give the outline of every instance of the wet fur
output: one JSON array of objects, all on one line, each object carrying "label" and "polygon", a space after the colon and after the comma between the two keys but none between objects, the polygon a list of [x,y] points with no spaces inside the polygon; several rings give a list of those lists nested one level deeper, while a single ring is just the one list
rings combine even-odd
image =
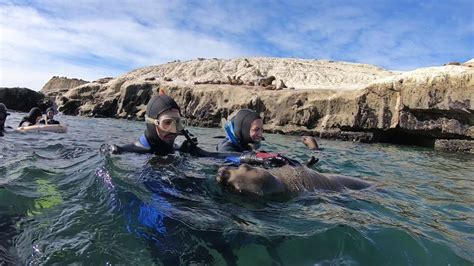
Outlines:
[{"label": "wet fur", "polygon": [[318,144],[317,143],[315,138],[311,136],[303,136],[302,138],[302,142],[311,150],[318,150],[319,148]]},{"label": "wet fur", "polygon": [[294,167],[287,165],[269,170],[244,164],[237,168],[233,168],[225,167],[220,169],[216,178],[218,182],[232,187],[239,192],[256,194],[261,196],[282,194],[283,195],[293,194],[304,191],[324,190],[333,191],[340,191],[346,189],[358,190],[370,187],[370,184],[362,180],[346,176],[338,175],[324,175],[306,167],[302,166]]}]

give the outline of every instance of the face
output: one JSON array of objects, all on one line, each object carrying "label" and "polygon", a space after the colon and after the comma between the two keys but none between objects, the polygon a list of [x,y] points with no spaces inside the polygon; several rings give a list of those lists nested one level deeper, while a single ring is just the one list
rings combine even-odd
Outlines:
[{"label": "face", "polygon": [[260,195],[262,196],[284,192],[285,191],[285,187],[279,179],[263,168],[253,167],[246,164],[241,164],[238,168],[232,167],[221,167],[218,172],[216,179],[219,183],[233,188],[235,191]]},{"label": "face", "polygon": [[250,132],[250,137],[253,142],[257,143],[261,142],[261,141],[263,137],[263,120],[261,119],[256,119],[251,123]]},{"label": "face", "polygon": [[47,118],[49,119],[53,119],[54,117],[54,112],[50,111],[48,112],[47,113]]},{"label": "face", "polygon": [[172,109],[166,111],[159,115],[157,120],[156,131],[158,136],[164,141],[168,143],[173,143],[176,138],[178,134],[182,129],[182,121],[181,123],[182,118],[179,113],[178,109]]}]

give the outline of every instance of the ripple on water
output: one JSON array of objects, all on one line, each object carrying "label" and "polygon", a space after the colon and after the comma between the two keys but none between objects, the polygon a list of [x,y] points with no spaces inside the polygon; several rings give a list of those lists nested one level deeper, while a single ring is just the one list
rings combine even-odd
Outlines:
[{"label": "ripple on water", "polygon": [[[340,264],[366,264],[420,265],[437,264],[468,265],[473,263],[472,247],[474,242],[474,167],[472,155],[443,153],[422,148],[319,140],[322,151],[308,152],[297,137],[267,134],[263,148],[305,161],[314,155],[321,160],[313,167],[322,172],[338,173],[368,180],[377,185],[365,191],[351,191],[340,193],[306,192],[294,198],[276,201],[233,194],[215,183],[215,173],[223,161],[180,156],[170,165],[150,156],[128,154],[106,157],[99,154],[99,146],[105,143],[126,144],[144,131],[142,122],[105,119],[90,119],[62,116],[60,120],[69,126],[68,134],[23,134],[7,133],[0,143],[0,207],[0,235],[13,243],[15,252],[11,253],[6,245],[0,244],[0,259],[20,258],[21,264],[129,264],[148,265],[170,257],[170,253],[182,254],[182,263],[222,264],[237,259],[239,265],[256,265],[276,263],[283,265]],[[217,141],[213,136],[222,135],[221,130],[192,128],[205,149],[212,150]],[[12,114],[7,123],[17,124],[22,114]]]}]

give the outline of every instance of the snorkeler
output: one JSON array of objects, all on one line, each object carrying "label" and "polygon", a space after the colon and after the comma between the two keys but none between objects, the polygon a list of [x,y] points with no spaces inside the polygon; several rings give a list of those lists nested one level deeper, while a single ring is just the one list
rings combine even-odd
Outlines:
[{"label": "snorkeler", "polygon": [[[248,109],[240,109],[230,121],[227,121],[224,127],[227,137],[219,143],[216,148],[218,152],[243,152],[239,157],[232,156],[226,157],[227,161],[237,165],[244,163],[255,165],[274,166],[291,165],[295,166],[301,164],[297,161],[289,158],[278,153],[270,153],[263,151],[257,151],[261,145],[261,141],[264,140],[263,135],[263,120],[255,111]],[[313,165],[319,160],[312,155],[311,158],[305,163],[309,167]]]},{"label": "snorkeler", "polygon": [[49,125],[56,124],[60,124],[60,122],[56,120],[54,120],[55,111],[54,110],[52,107],[50,107],[46,110],[46,114],[45,118],[43,118],[37,123],[42,124],[51,124]]},{"label": "snorkeler", "polygon": [[256,112],[249,109],[240,109],[232,119],[225,124],[226,139],[222,140],[216,147],[217,151],[222,152],[242,152],[251,151],[259,148],[260,144],[263,139],[263,121],[259,115]]},{"label": "snorkeler", "polygon": [[[147,105],[145,120],[146,124],[146,128],[144,133],[136,142],[122,146],[113,145],[109,146],[111,154],[119,154],[125,152],[142,153],[151,153],[162,156],[172,154],[176,151],[184,152],[193,155],[203,157],[218,157],[223,158],[227,156],[237,156],[241,153],[226,153],[208,152],[198,147],[196,139],[191,138],[188,131],[184,128],[184,119],[181,115],[180,109],[176,102],[168,95],[161,94],[152,97]],[[175,139],[180,134],[185,136],[186,140],[180,145],[175,144]]]},{"label": "snorkeler", "polygon": [[[166,156],[172,154],[177,151],[199,157],[208,157],[225,159],[227,163],[236,164],[240,164],[244,163],[256,165],[278,165],[291,164],[299,164],[295,161],[275,153],[258,152],[251,150],[235,150],[212,152],[204,150],[198,146],[196,138],[191,138],[189,133],[184,126],[184,119],[181,115],[180,109],[176,102],[170,97],[164,94],[160,94],[152,97],[147,105],[146,113],[145,117],[146,127],[145,133],[136,142],[122,146],[112,145],[103,145],[100,150],[116,154],[127,152],[140,153],[140,154],[151,153],[161,156]],[[248,120],[244,116],[243,120],[249,121],[249,128],[251,128],[250,124],[255,125],[255,133],[253,138],[256,142],[262,138],[261,128],[262,121],[257,117],[257,123],[252,123],[256,119]],[[180,145],[175,144],[175,140],[178,135],[182,135],[187,139]],[[247,111],[253,112],[248,117],[255,117],[256,113],[249,110]],[[247,113],[246,109],[239,112]]]},{"label": "snorkeler", "polygon": [[38,123],[42,116],[41,108],[35,107],[33,108],[32,108],[27,116],[23,117],[23,118],[19,124],[19,127],[26,126],[30,126],[34,125]]},{"label": "snorkeler", "polygon": [[180,111],[180,109],[176,102],[170,97],[166,95],[158,95],[151,98],[147,106],[145,119],[146,125],[146,129],[143,135],[136,142],[122,146],[112,145],[112,153],[132,152],[137,153],[152,153],[163,156],[173,153],[176,149],[174,142],[180,131],[184,129],[183,122]]},{"label": "snorkeler", "polygon": [[[5,124],[7,116],[11,114],[7,112],[7,110],[6,106],[2,103],[0,103],[0,136],[4,136],[3,135],[5,131]],[[8,126],[7,128],[9,128]]]}]

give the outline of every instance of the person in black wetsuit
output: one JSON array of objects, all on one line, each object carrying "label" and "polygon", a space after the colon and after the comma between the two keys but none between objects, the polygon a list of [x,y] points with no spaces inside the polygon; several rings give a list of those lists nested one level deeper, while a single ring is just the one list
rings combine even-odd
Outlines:
[{"label": "person in black wetsuit", "polygon": [[[197,146],[196,141],[190,138],[189,133],[184,129],[183,120],[179,107],[175,101],[170,97],[166,95],[156,95],[151,98],[147,105],[145,120],[146,122],[146,129],[143,135],[135,142],[123,146],[113,145],[106,146],[109,153],[116,154],[120,154],[126,152],[130,152],[143,154],[150,153],[161,156],[166,156],[172,154],[176,151],[190,154],[199,157],[209,157],[226,159],[226,161],[234,164],[247,163],[255,165],[270,164],[275,163],[279,165],[289,163],[289,160],[278,154],[265,153],[248,150],[224,150],[216,152],[212,152],[204,150]],[[173,142],[179,134],[185,135],[186,139],[181,145],[177,145]],[[257,131],[255,140],[262,137],[261,131],[261,118],[260,123],[256,123],[260,127]],[[250,132],[250,125],[254,119],[243,127],[248,127]],[[248,117],[255,117],[256,112],[252,112]],[[240,112],[247,113],[245,109]],[[246,122],[250,121],[243,117]]]},{"label": "person in black wetsuit", "polygon": [[3,135],[5,131],[5,124],[7,116],[11,114],[7,112],[7,110],[6,106],[2,103],[0,103],[0,136],[4,136]]},{"label": "person in black wetsuit", "polygon": [[23,118],[19,124],[19,127],[26,126],[30,126],[34,125],[38,123],[42,116],[41,108],[35,107],[33,108],[32,108],[27,116],[23,117]]},{"label": "person in black wetsuit", "polygon": [[251,151],[258,148],[263,138],[263,121],[259,115],[256,112],[249,109],[242,109],[229,121],[225,124],[226,138],[219,143],[216,148],[218,152],[244,152]]},{"label": "person in black wetsuit", "polygon": [[[145,120],[146,124],[146,128],[144,133],[136,142],[122,146],[113,145],[109,146],[111,154],[118,154],[126,152],[141,153],[151,153],[162,156],[172,154],[176,151],[184,152],[193,155],[203,157],[209,157],[224,158],[228,156],[238,156],[242,154],[238,152],[228,152],[226,153],[205,151],[197,146],[196,141],[190,138],[189,134],[184,128],[184,119],[181,115],[180,109],[176,102],[171,97],[167,95],[160,94],[152,97],[147,105]],[[179,134],[183,134],[188,139],[178,146],[174,143],[176,138]]]},{"label": "person in black wetsuit", "polygon": [[38,123],[41,124],[47,124],[51,125],[56,124],[60,124],[60,122],[56,120],[54,120],[55,111],[54,110],[52,107],[49,107],[46,112],[46,117],[41,119]]}]

